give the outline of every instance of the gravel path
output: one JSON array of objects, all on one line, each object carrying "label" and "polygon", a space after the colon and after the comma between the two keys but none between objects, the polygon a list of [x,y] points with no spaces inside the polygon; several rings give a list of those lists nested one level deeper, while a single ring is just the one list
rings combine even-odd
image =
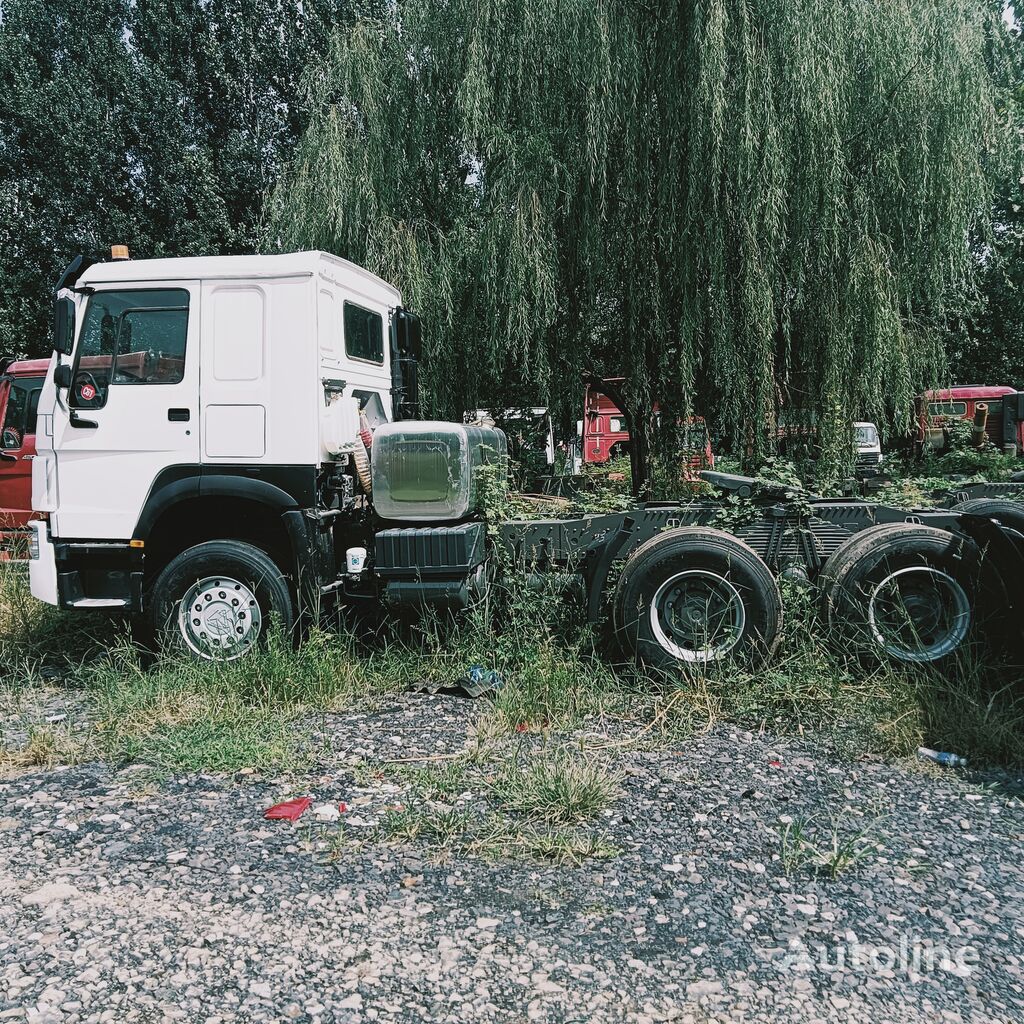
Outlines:
[{"label": "gravel path", "polygon": [[[391,843],[380,829],[388,810],[410,799],[407,783],[382,762],[461,750],[483,705],[448,697],[405,694],[377,713],[317,719],[334,752],[318,775],[298,780],[195,776],[147,786],[137,765],[119,771],[98,763],[19,774],[0,781],[0,1021],[60,1022],[423,1021],[900,1021],[1024,1021],[1024,820],[1021,779],[842,760],[815,741],[778,740],[723,727],[674,749],[644,750],[606,744],[602,757],[622,775],[622,795],[592,827],[622,852],[575,867],[454,853],[423,842]],[[344,830],[309,813],[297,824],[264,821],[261,811],[276,800],[306,792],[323,802],[345,801]],[[835,835],[857,854],[833,879],[797,840],[804,821],[809,840],[822,853]],[[467,791],[453,800],[472,810],[481,794]]]}]

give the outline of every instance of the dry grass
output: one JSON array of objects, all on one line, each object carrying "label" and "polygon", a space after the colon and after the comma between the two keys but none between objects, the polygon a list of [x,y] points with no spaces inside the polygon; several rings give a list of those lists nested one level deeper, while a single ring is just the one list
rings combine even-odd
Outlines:
[{"label": "dry grass", "polygon": [[[502,613],[480,608],[460,623],[431,618],[411,628],[392,623],[374,634],[315,629],[298,651],[280,642],[237,665],[213,666],[175,660],[144,669],[118,622],[63,614],[29,599],[22,567],[0,565],[0,694],[14,703],[54,667],[84,694],[97,727],[96,751],[112,761],[141,760],[167,772],[251,766],[297,767],[316,756],[304,738],[302,724],[312,712],[373,704],[385,694],[428,679],[450,683],[474,663],[498,670],[505,682],[492,703],[484,703],[465,758],[481,766],[495,759],[520,734],[559,736],[585,725],[589,733],[616,732],[619,738],[592,747],[654,746],[682,741],[724,719],[776,732],[819,732],[853,752],[903,757],[921,744],[963,753],[978,762],[1024,763],[1024,698],[1019,667],[968,659],[951,670],[900,669],[867,661],[822,633],[808,592],[788,591],[785,633],[777,658],[756,673],[733,664],[656,683],[613,661],[616,655],[561,597],[557,586],[538,591],[518,586],[501,595]],[[600,782],[585,779],[585,770],[532,766],[532,788],[544,795],[532,813],[570,817],[606,799]]]},{"label": "dry grass", "polygon": [[76,764],[86,759],[90,752],[88,740],[84,737],[76,736],[65,726],[45,724],[30,727],[26,744],[20,747],[0,750],[0,776],[33,768],[49,768]]}]

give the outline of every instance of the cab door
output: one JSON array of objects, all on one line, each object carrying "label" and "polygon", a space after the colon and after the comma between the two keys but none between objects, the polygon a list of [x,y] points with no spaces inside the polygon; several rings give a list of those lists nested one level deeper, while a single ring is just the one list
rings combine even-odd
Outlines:
[{"label": "cab door", "polygon": [[31,517],[31,493],[32,461],[35,455],[35,424],[42,382],[40,378],[16,378],[0,383],[0,478],[0,530],[24,527]]},{"label": "cab door", "polygon": [[130,540],[154,480],[169,467],[199,465],[198,393],[199,385],[200,287],[195,281],[99,288],[88,297],[72,365],[71,387],[60,395],[53,414],[53,440],[57,469],[57,511],[51,516],[55,536],[65,539]]}]

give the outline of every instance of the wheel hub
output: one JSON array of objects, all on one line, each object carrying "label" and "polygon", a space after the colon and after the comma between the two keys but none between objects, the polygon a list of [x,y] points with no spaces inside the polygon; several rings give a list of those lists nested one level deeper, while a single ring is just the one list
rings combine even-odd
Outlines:
[{"label": "wheel hub", "polygon": [[674,575],[662,583],[655,594],[650,607],[650,625],[655,638],[662,647],[678,660],[695,663],[721,660],[739,643],[746,621],[745,605],[739,593],[728,579],[709,570],[689,570]]},{"label": "wheel hub", "polygon": [[960,583],[949,574],[930,566],[911,566],[891,573],[875,586],[870,596],[868,607],[868,623],[874,639],[891,657],[908,662],[926,663],[941,659],[956,650],[966,638],[971,625],[971,610],[969,598]]},{"label": "wheel hub", "polygon": [[199,656],[212,660],[233,660],[246,652],[260,635],[262,624],[262,613],[256,596],[247,585],[231,578],[220,576],[198,580],[183,596],[179,609],[178,624],[185,643]]}]

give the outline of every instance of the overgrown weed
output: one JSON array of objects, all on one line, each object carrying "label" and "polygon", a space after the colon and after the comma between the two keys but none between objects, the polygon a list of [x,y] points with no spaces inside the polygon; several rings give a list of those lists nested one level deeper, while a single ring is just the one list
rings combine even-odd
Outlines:
[{"label": "overgrown weed", "polygon": [[249,659],[224,665],[170,659],[145,669],[119,624],[95,620],[86,625],[29,599],[21,567],[0,566],[0,665],[8,690],[39,684],[39,667],[63,658],[85,690],[97,728],[97,751],[113,761],[141,760],[166,772],[247,767],[288,768],[310,763],[323,754],[311,747],[301,723],[315,710],[339,710],[429,680],[450,684],[475,664],[498,671],[504,682],[480,717],[471,750],[481,764],[516,733],[551,734],[616,727],[615,745],[676,743],[723,720],[783,733],[818,731],[849,752],[905,757],[921,744],[952,750],[982,761],[1024,764],[1024,700],[1020,668],[965,654],[959,665],[937,669],[876,663],[830,636],[819,620],[814,590],[786,585],[784,635],[776,655],[761,669],[734,662],[680,672],[674,678],[654,680],[621,663],[601,632],[585,624],[564,577],[509,578],[492,588],[488,599],[458,620],[435,614],[411,623],[384,622],[371,631],[313,629],[297,650],[279,638]]}]

